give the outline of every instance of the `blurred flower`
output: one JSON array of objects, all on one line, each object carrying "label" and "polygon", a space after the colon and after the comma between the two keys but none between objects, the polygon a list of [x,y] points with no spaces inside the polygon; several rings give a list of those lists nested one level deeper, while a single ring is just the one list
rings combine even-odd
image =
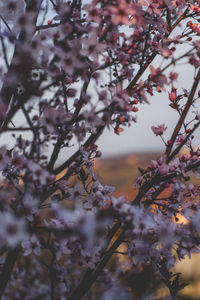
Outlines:
[{"label": "blurred flower", "polygon": [[83,190],[78,182],[73,188],[69,188],[68,190],[70,195],[68,199],[71,200],[80,200],[81,195],[83,191]]},{"label": "blurred flower", "polygon": [[176,101],[177,97],[177,95],[176,91],[177,89],[176,90],[173,86],[171,92],[169,95],[170,102],[171,101],[173,101],[171,102]]},{"label": "blurred flower", "polygon": [[26,1],[20,0],[17,1],[13,0],[9,0],[5,1],[0,1],[0,7],[1,15],[8,21],[15,21],[24,11],[24,2]]},{"label": "blurred flower", "polygon": [[0,240],[1,244],[5,243],[6,244],[9,246],[14,247],[24,239],[26,235],[26,230],[25,221],[20,218],[16,218],[12,213],[8,212],[1,212],[0,215]]},{"label": "blurred flower", "polygon": [[131,23],[130,16],[131,15],[135,13],[135,10],[129,5],[128,4],[125,0],[120,0],[117,6],[111,6],[110,9],[111,14],[113,14],[113,23],[117,25],[118,24],[122,24],[127,25]]},{"label": "blurred flower", "polygon": [[22,242],[22,246],[24,250],[24,256],[27,256],[33,252],[37,255],[40,255],[41,253],[41,246],[36,236],[34,235],[28,240],[26,240]]}]

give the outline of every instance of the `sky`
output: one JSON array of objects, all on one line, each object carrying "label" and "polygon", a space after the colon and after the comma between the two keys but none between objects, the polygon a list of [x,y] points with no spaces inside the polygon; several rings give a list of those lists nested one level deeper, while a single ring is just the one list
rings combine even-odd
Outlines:
[{"label": "sky", "polygon": [[[164,144],[159,136],[155,136],[150,127],[164,124],[168,127],[163,136],[166,141],[169,139],[178,120],[178,113],[169,106],[170,102],[168,98],[168,93],[161,92],[163,93],[155,93],[153,97],[149,95],[149,100],[150,104],[139,104],[138,106],[139,110],[137,114],[138,118],[138,122],[132,124],[131,128],[125,127],[123,132],[118,136],[112,131],[105,130],[104,134],[99,140],[98,144],[105,156],[108,156],[136,152],[161,151],[165,149]],[[190,90],[193,80],[193,74],[194,76],[193,68],[188,64],[176,67],[179,74],[179,80],[175,86],[181,94],[183,88]],[[192,108],[191,111],[198,111],[199,105],[195,108]],[[188,118],[192,117],[192,113],[188,114]],[[197,145],[200,141],[195,140]],[[143,78],[146,78],[145,73]]]},{"label": "sky", "polygon": [[[138,104],[139,111],[137,112],[138,122],[132,124],[131,128],[125,127],[123,132],[118,136],[112,131],[106,130],[100,139],[98,143],[105,157],[108,156],[114,156],[131,153],[149,152],[154,151],[159,152],[165,150],[165,145],[159,136],[154,136],[151,126],[155,126],[163,124],[167,125],[167,130],[164,132],[163,137],[165,141],[169,140],[173,132],[175,126],[178,121],[179,117],[178,113],[169,106],[170,102],[168,97],[168,93],[172,89],[166,86],[167,92],[156,93],[152,96],[148,94],[149,104]],[[178,79],[174,85],[178,93],[183,93],[183,89],[186,89],[190,92],[195,75],[193,67],[188,63],[188,59],[184,58],[178,62],[173,71],[178,73]],[[191,45],[187,44],[179,45],[174,53],[174,57],[177,58],[191,49]],[[187,116],[186,120],[191,120],[194,116],[194,112],[200,111],[200,104],[196,103],[195,106],[191,108]],[[153,60],[152,64],[155,68],[160,66],[162,57],[158,56]],[[200,144],[200,140],[198,138],[200,135],[200,129],[197,129],[195,136],[198,137],[193,140],[193,146]],[[147,79],[149,74],[149,67],[142,76],[143,81]],[[180,28],[176,28],[170,37],[180,34]],[[172,69],[166,70],[165,74],[169,74]],[[188,19],[182,23],[183,27],[187,23]],[[165,64],[170,62],[167,59]]]}]

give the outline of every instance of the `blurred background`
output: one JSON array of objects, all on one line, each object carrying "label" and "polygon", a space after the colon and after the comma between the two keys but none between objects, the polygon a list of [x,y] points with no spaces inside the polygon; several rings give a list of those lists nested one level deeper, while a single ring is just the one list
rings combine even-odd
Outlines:
[{"label": "blurred background", "polygon": [[[158,159],[162,154],[162,152],[158,151],[159,146],[155,151],[146,151],[146,153],[132,153],[114,157],[110,156],[106,158],[95,160],[95,166],[96,172],[103,183],[117,187],[113,195],[119,196],[124,195],[128,201],[132,201],[134,198],[137,192],[134,187],[136,177],[139,175],[138,167],[143,168],[147,167],[152,159]],[[200,300],[200,254],[193,254],[190,259],[188,257],[181,261],[176,263],[175,267],[172,271],[175,273],[181,273],[181,282],[188,283],[188,284],[179,294],[178,300]],[[134,271],[127,280],[126,285],[131,279],[131,284],[133,291],[131,294],[135,295],[134,284],[136,285],[136,290],[142,293],[141,294],[137,294],[130,299],[142,300],[147,300],[152,299],[149,293],[149,298],[144,296],[145,289],[149,289],[152,288],[154,275],[150,269],[142,269],[142,271],[138,270],[135,275]],[[168,290],[161,282],[160,286],[157,290],[157,295],[155,299],[164,300],[170,299]],[[122,255],[117,255],[117,259],[126,267],[126,258]],[[102,300],[119,300],[111,296]],[[128,296],[124,295],[120,299],[129,300]],[[183,150],[181,154],[185,153],[187,151]],[[167,190],[165,195],[167,197]],[[195,183],[197,183],[196,179]]]}]

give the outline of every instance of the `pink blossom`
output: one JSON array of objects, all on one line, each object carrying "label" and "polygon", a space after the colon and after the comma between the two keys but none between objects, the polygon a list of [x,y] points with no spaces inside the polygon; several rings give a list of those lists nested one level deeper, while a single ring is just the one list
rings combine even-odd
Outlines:
[{"label": "pink blossom", "polygon": [[110,11],[113,17],[113,23],[117,25],[118,24],[122,24],[127,25],[131,23],[130,15],[134,14],[135,12],[135,10],[124,0],[119,0],[117,6],[112,6],[110,7]]},{"label": "pink blossom", "polygon": [[160,124],[162,125],[155,126],[151,126],[151,128],[154,133],[154,134],[158,136],[158,135],[162,135],[167,128],[164,124]]},{"label": "pink blossom", "polygon": [[33,252],[35,253],[33,254],[40,255],[42,250],[41,251],[41,246],[39,241],[36,235],[32,235],[30,239],[26,240],[25,239],[22,243],[22,247],[24,251],[24,256],[28,256],[29,255]]},{"label": "pink blossom", "polygon": [[86,10],[88,14],[87,16],[87,20],[92,21],[98,23],[100,23],[101,19],[102,12],[101,9],[97,8],[96,5],[87,4],[84,6],[84,10]]},{"label": "pink blossom", "polygon": [[26,238],[26,226],[24,218],[16,218],[11,212],[5,211],[4,212],[0,212],[0,240],[1,244],[8,245],[9,247],[13,247],[17,246],[20,242]]},{"label": "pink blossom", "polygon": [[[187,137],[187,134],[180,134],[176,139],[176,141],[175,141],[177,145],[181,144]],[[189,145],[190,142],[188,141],[184,144]]]}]

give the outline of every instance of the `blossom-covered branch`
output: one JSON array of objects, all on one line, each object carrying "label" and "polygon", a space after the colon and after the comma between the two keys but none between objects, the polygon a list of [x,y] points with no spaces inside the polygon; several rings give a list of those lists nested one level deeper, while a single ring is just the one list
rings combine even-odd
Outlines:
[{"label": "blossom-covered branch", "polygon": [[[192,176],[198,178],[200,170],[200,149],[194,145],[200,118],[198,110],[200,74],[199,70],[200,44],[197,38],[200,33],[199,25],[200,5],[199,0],[189,1],[185,0],[173,1],[93,0],[86,4],[82,1],[0,0],[1,48],[0,138],[8,137],[11,142],[11,147],[2,142],[0,149],[0,168],[1,174],[0,197],[0,299],[68,299],[72,300],[104,298],[105,291],[112,292],[110,299],[122,298],[121,293],[130,294],[128,275],[149,269],[154,280],[154,290],[144,290],[148,282],[143,282],[144,288],[138,299],[146,295],[153,300],[162,280],[168,289],[172,299],[176,299],[178,292],[186,285],[179,282],[180,274],[172,274],[171,269],[176,261],[199,251],[199,186],[192,181]],[[131,203],[124,197],[114,197],[114,187],[103,185],[95,172],[94,161],[103,155],[97,141],[106,128],[119,137],[126,128],[135,125],[140,104],[151,103],[151,97],[157,93],[167,93],[170,109],[177,114],[177,124],[169,138],[169,125],[155,122],[148,130],[163,140],[165,150],[160,158],[151,161],[145,169],[138,168],[140,173],[135,183],[137,194]],[[179,62],[186,62],[195,73],[191,89],[178,89],[177,84],[179,78],[176,68]],[[129,265],[126,271],[114,257],[123,255]],[[188,46],[182,55],[176,55],[183,43]],[[116,282],[124,282],[124,286],[119,289],[114,289]],[[188,148],[188,154],[179,154],[184,145]],[[160,64],[155,62],[155,57],[160,57]],[[132,291],[137,295],[139,286]],[[186,222],[180,221],[181,216]],[[95,289],[90,289],[93,284]]]}]

